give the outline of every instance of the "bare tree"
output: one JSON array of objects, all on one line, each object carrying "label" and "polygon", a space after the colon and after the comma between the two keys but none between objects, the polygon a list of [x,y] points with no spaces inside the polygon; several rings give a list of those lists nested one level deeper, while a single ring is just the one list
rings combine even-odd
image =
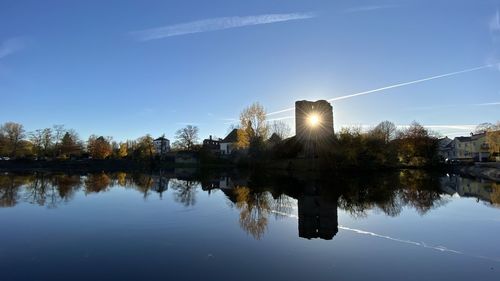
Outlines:
[{"label": "bare tree", "polygon": [[54,149],[53,154],[54,152],[54,156],[60,154],[60,143],[66,131],[64,127],[64,125],[53,125],[53,133]]},{"label": "bare tree", "polygon": [[53,143],[52,140],[52,129],[50,128],[46,128],[42,130],[42,145],[44,152],[45,155],[47,155],[48,151],[51,147]]},{"label": "bare tree", "polygon": [[273,121],[270,126],[270,130],[271,134],[275,134],[279,136],[282,139],[288,138],[291,134],[291,130],[290,126],[286,123],[282,121]]},{"label": "bare tree", "polygon": [[198,134],[199,130],[197,126],[189,125],[187,125],[187,126],[178,130],[177,131],[175,137],[176,141],[174,142],[174,146],[179,149],[184,150],[191,150],[193,147],[198,141]]},{"label": "bare tree", "polygon": [[379,137],[384,140],[385,144],[392,140],[395,139],[396,135],[396,127],[393,122],[388,121],[384,121],[380,123],[373,129],[369,132],[373,135]]},{"label": "bare tree", "polygon": [[[497,126],[497,125],[487,122],[486,123],[482,123],[476,126],[474,133],[478,134],[483,133],[490,131],[499,130],[500,128],[496,128]],[[498,126],[500,126],[499,124]]]},{"label": "bare tree", "polygon": [[41,156],[42,152],[43,131],[42,129],[38,129],[34,131],[29,133],[29,138],[33,146],[33,148],[35,151],[36,156],[39,157]]}]

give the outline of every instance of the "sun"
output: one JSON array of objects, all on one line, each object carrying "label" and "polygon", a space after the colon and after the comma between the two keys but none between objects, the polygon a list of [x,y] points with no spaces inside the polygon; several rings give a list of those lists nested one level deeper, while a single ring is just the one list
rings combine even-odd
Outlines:
[{"label": "sun", "polygon": [[308,119],[309,125],[313,127],[317,126],[320,122],[321,121],[319,116],[317,114],[313,114],[308,117]]}]

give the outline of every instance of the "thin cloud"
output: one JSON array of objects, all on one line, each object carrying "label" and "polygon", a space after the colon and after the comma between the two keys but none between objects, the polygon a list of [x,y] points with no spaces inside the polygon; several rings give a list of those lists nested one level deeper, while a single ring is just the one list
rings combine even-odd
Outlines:
[{"label": "thin cloud", "polygon": [[241,27],[265,24],[307,19],[316,17],[315,13],[289,13],[287,14],[266,14],[264,15],[224,17],[207,19],[189,22],[148,29],[144,30],[131,32],[132,35],[140,41],[146,41],[165,38],[175,36],[197,33],[214,31]]},{"label": "thin cloud", "polygon": [[294,119],[296,117],[292,116],[283,116],[285,117],[273,118],[267,120],[270,121],[278,121],[290,119]]},{"label": "thin cloud", "polygon": [[185,125],[185,126],[189,125],[196,126],[201,124],[197,122],[177,122],[174,124],[181,125]]},{"label": "thin cloud", "polygon": [[385,9],[394,8],[399,6],[397,5],[372,5],[368,6],[364,6],[349,8],[344,10],[343,12],[346,13],[366,12],[371,11]]},{"label": "thin cloud", "polygon": [[488,102],[490,103],[485,103],[473,104],[476,106],[491,106],[500,105],[500,102]]},{"label": "thin cloud", "polygon": [[0,59],[1,59],[23,49],[24,48],[26,43],[24,39],[20,37],[15,37],[17,38],[11,38],[6,40],[0,44]]},{"label": "thin cloud", "polygon": [[491,32],[500,32],[500,14],[499,10],[497,10],[494,16],[491,18],[489,27]]},{"label": "thin cloud", "polygon": [[[471,130],[475,129],[477,125],[469,124],[447,124],[429,125],[423,124],[424,127],[430,129],[441,129],[462,130]],[[376,126],[372,124],[343,124],[339,127],[341,128],[346,127],[359,127],[364,130],[367,130],[372,128]],[[399,129],[402,129],[407,128],[411,126],[410,124],[398,124],[395,126]]]},{"label": "thin cloud", "polygon": [[[347,95],[337,97],[326,100],[330,102],[335,101],[352,98],[354,97],[366,95],[374,93],[381,92],[392,89],[425,82],[438,79],[457,75],[475,71],[496,66],[498,63],[494,64],[489,64],[477,67],[461,70],[443,74],[433,76],[416,80],[405,82],[383,87],[365,91]],[[273,112],[267,114],[268,116],[282,113],[294,110],[296,108],[292,107],[289,108]]]},{"label": "thin cloud", "polygon": [[484,106],[496,106],[500,105],[500,102],[488,102],[486,103],[464,104],[452,104],[446,105],[432,106],[414,107],[406,108],[409,110],[432,110],[436,109],[453,108],[460,107],[473,106],[477,106],[481,107]]}]

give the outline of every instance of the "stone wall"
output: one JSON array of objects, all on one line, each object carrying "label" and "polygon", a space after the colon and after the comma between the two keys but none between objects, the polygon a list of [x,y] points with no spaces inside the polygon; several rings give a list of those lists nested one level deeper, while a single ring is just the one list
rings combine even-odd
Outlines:
[{"label": "stone wall", "polygon": [[[315,102],[303,100],[304,101],[296,101],[295,106],[295,113],[296,135],[297,140],[302,143],[305,144],[309,142],[320,142],[332,138],[334,134],[333,111],[332,106],[325,100],[319,100]],[[311,125],[310,118],[314,115],[318,116],[318,123],[314,126]]]}]

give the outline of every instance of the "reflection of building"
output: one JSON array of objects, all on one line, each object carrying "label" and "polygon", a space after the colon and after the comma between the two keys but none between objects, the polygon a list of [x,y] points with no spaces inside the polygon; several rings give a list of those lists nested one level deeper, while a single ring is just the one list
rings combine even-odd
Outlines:
[{"label": "reflection of building", "polygon": [[180,151],[175,154],[175,158],[174,160],[176,164],[194,164],[198,163],[198,159],[196,154],[191,152]]},{"label": "reflection of building", "polygon": [[165,156],[166,153],[170,151],[170,141],[166,138],[163,136],[161,136],[153,141],[153,146],[154,144],[156,154],[161,156]]},{"label": "reflection of building", "polygon": [[154,175],[152,176],[153,182],[151,189],[152,190],[159,193],[161,198],[163,192],[168,190],[169,178],[162,176],[160,172],[160,175]]},{"label": "reflection of building", "polygon": [[324,100],[319,100],[315,102],[308,101],[302,100],[304,101],[296,101],[295,106],[296,137],[299,142],[304,143],[314,141],[324,141],[333,137],[334,133],[333,112],[331,104]]},{"label": "reflection of building", "polygon": [[473,197],[486,202],[491,203],[498,206],[500,203],[500,186],[492,182],[484,181],[462,177],[457,175],[450,175],[441,179],[441,189],[445,192],[451,195],[455,194],[455,193],[462,197]]},{"label": "reflection of building", "polygon": [[329,240],[333,238],[338,231],[337,201],[329,201],[317,194],[307,194],[307,191],[305,194],[298,198],[298,212],[299,222],[298,220],[299,237],[310,239],[313,238],[319,238]]}]

